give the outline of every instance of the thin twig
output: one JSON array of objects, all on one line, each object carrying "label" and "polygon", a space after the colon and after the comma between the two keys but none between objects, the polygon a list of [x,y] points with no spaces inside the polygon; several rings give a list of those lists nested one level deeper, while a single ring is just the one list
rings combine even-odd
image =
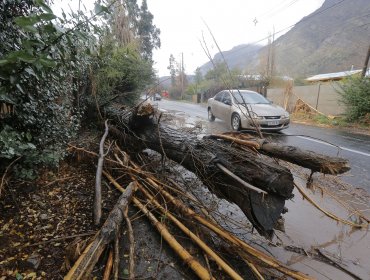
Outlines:
[{"label": "thin twig", "polygon": [[23,156],[21,156],[17,158],[10,163],[6,168],[1,180],[0,189],[0,196],[1,198],[1,194],[5,184],[5,179],[7,174],[9,170],[12,166],[14,164]]},{"label": "thin twig", "polygon": [[44,184],[44,188],[48,187],[54,184],[54,183],[70,179],[78,177],[76,176],[68,176],[70,177],[59,178],[53,181],[48,183],[45,185]]},{"label": "thin twig", "polygon": [[111,274],[113,263],[113,249],[110,249],[109,252],[108,259],[106,263],[106,265],[103,276],[103,280],[109,280]]},{"label": "thin twig", "polygon": [[216,166],[223,172],[234,179],[240,183],[244,186],[251,190],[258,192],[256,193],[268,194],[267,192],[252,185],[246,182],[238,176],[233,173],[228,169],[219,163],[216,163]]},{"label": "thin twig", "polygon": [[113,273],[113,278],[114,280],[118,280],[119,276],[119,263],[120,259],[119,248],[119,242],[120,236],[117,232],[117,234],[114,241],[114,256]]},{"label": "thin twig", "polygon": [[129,217],[128,216],[128,208],[126,208],[126,210],[124,212],[124,217],[127,225],[129,241],[130,242],[129,249],[129,278],[127,279],[131,280],[135,279],[135,258],[134,260],[135,252],[135,242],[133,230],[131,222]]},{"label": "thin twig", "polygon": [[[231,81],[233,82],[234,78],[233,77],[230,69],[224,56],[222,51],[217,42],[217,41],[214,36],[213,33],[207,23],[203,20],[203,21],[207,28],[219,52],[220,53],[226,67]],[[250,119],[260,138],[262,139],[263,137],[262,132],[261,134],[260,126],[256,124],[256,123],[247,105],[243,96],[238,88],[236,89],[243,102],[244,107],[247,111],[248,115]],[[245,115],[244,111],[240,108],[239,104],[237,104],[243,115],[244,114]],[[229,86],[229,91],[232,96],[233,96],[233,94],[231,90],[231,86]],[[226,82],[225,85],[227,85]]]},{"label": "thin twig", "polygon": [[368,226],[368,223],[364,224],[357,224],[343,219],[337,216],[332,213],[327,211],[321,207],[311,198],[306,194],[304,190],[295,183],[294,184],[294,185],[299,191],[306,200],[308,201],[319,210],[327,216],[339,222],[349,225],[353,227],[360,228],[364,228]]}]

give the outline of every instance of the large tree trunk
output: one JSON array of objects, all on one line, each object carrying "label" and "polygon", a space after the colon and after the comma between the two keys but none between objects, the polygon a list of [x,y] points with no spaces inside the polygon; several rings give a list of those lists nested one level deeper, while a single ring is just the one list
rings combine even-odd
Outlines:
[{"label": "large tree trunk", "polygon": [[[257,230],[264,236],[271,236],[274,227],[284,208],[285,200],[292,197],[293,185],[293,177],[288,169],[277,164],[274,160],[251,151],[240,150],[232,147],[228,144],[214,139],[198,139],[193,135],[178,131],[166,125],[156,122],[149,108],[145,107],[138,112],[126,111],[111,108],[106,111],[120,129],[125,129],[124,140],[126,144],[132,146],[133,143],[142,148],[150,148],[177,162],[196,174],[210,190],[218,196],[238,205]],[[268,193],[262,194],[252,190],[233,177],[227,175],[219,168],[220,164],[245,182]]]},{"label": "large tree trunk", "polygon": [[238,132],[228,132],[221,134],[215,134],[204,136],[204,138],[217,139],[221,139],[237,145],[253,147],[263,154],[290,162],[309,169],[313,172],[320,172],[326,174],[330,174],[334,175],[341,174],[351,169],[347,160],[343,158],[327,156],[327,155],[318,154],[312,151],[302,150],[296,147],[292,146],[283,145],[279,143],[270,142],[265,139],[257,139],[251,135]]}]

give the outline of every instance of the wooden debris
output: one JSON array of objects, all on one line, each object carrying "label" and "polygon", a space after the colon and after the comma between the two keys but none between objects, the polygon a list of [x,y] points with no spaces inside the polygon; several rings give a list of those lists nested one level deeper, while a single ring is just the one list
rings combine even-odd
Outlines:
[{"label": "wooden debris", "polygon": [[335,220],[344,224],[346,224],[356,228],[364,228],[369,226],[369,222],[365,223],[359,224],[351,222],[352,221],[345,220],[326,210],[319,206],[312,198],[307,195],[305,191],[301,187],[296,184],[295,185],[295,186],[306,200],[308,201],[319,210],[327,216]]},{"label": "wooden debris", "polygon": [[[130,241],[129,250],[129,279],[131,280],[135,279],[135,256],[134,252],[135,248],[135,243],[133,231],[131,222],[128,216],[128,210],[127,208],[124,212],[124,215],[127,226],[128,231],[129,243]],[[137,184],[137,185],[141,186],[138,184]]]},{"label": "wooden debris", "polygon": [[[171,234],[168,230],[165,225],[158,221],[156,217],[137,199],[133,196],[133,202],[149,219],[153,225],[158,231],[164,239],[170,246],[187,265],[193,270],[195,274],[197,274],[200,279],[206,279],[204,280],[214,279],[209,273],[206,268],[205,268],[193,257]],[[114,180],[114,179],[108,172],[103,171],[104,174],[108,179],[116,188],[122,192],[126,191]]]},{"label": "wooden debris", "polygon": [[[275,269],[278,271],[295,279],[306,280],[312,278],[299,272],[290,269],[275,259],[256,249],[235,236],[224,230],[214,223],[204,218],[192,210],[179,200],[175,198],[162,187],[162,186],[155,182],[155,178],[149,174],[141,171],[138,165],[131,161],[129,162],[141,176],[145,176],[145,180],[151,185],[157,189],[164,198],[180,211],[181,214],[194,220],[212,231],[236,248],[236,252],[240,251],[244,252],[243,256],[247,256],[248,262],[256,261],[260,262],[263,266]],[[104,172],[104,173],[113,184],[113,178],[108,173]],[[117,188],[121,187],[114,183]]]},{"label": "wooden debris", "polygon": [[110,251],[109,249],[109,253],[107,261],[104,272],[103,276],[103,280],[108,280],[110,279],[111,271],[112,273],[113,261],[113,250],[111,249]]},{"label": "wooden debris", "polygon": [[127,190],[121,195],[112,211],[110,213],[107,219],[102,227],[99,231],[95,236],[93,240],[87,247],[80,257],[68,273],[64,278],[66,280],[85,279],[84,277],[89,276],[94,266],[107,245],[112,241],[113,241],[122,223],[123,219],[123,210],[127,207],[131,200],[136,187],[134,183],[131,183],[127,188]]},{"label": "wooden debris", "polygon": [[341,174],[350,170],[348,160],[338,157],[332,157],[310,151],[303,150],[293,146],[282,145],[282,144],[270,142],[264,139],[250,139],[246,140],[246,134],[231,132],[233,133],[226,133],[219,135],[212,135],[207,137],[209,137],[221,139],[244,146],[251,147],[268,156],[284,160],[298,165],[311,170],[311,171],[334,175]]},{"label": "wooden debris", "polygon": [[109,131],[108,124],[108,120],[106,120],[105,123],[105,131],[101,139],[99,147],[99,156],[96,174],[95,192],[94,201],[94,207],[93,211],[94,217],[94,221],[95,225],[99,225],[100,224],[101,216],[101,185],[101,179],[103,166],[104,158],[107,154],[109,150],[105,153],[104,152],[104,143]]},{"label": "wooden debris", "polygon": [[191,231],[187,227],[171,214],[168,210],[164,209],[158,201],[147,191],[146,191],[144,187],[138,184],[140,191],[149,199],[149,203],[152,203],[156,207],[168,218],[179,228],[187,235],[207,254],[229,275],[232,279],[244,279],[237,273],[223,260],[204,242],[196,235]]}]

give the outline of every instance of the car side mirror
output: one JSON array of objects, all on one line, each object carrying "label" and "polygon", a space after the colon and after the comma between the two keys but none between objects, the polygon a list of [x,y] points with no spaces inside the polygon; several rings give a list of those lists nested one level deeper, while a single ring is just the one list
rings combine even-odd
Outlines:
[{"label": "car side mirror", "polygon": [[271,105],[272,103],[273,105],[273,101],[268,99],[267,99]]},{"label": "car side mirror", "polygon": [[231,105],[231,101],[229,100],[224,100],[224,104],[229,105]]}]

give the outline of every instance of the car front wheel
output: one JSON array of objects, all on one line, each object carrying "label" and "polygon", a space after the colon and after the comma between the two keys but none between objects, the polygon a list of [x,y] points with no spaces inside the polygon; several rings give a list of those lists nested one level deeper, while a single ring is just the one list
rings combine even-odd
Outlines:
[{"label": "car front wheel", "polygon": [[211,123],[212,122],[215,120],[215,116],[213,114],[210,107],[209,109],[208,107],[208,119]]},{"label": "car front wheel", "polygon": [[241,125],[240,116],[238,114],[234,113],[231,118],[231,126],[234,131],[239,131],[241,129]]}]

